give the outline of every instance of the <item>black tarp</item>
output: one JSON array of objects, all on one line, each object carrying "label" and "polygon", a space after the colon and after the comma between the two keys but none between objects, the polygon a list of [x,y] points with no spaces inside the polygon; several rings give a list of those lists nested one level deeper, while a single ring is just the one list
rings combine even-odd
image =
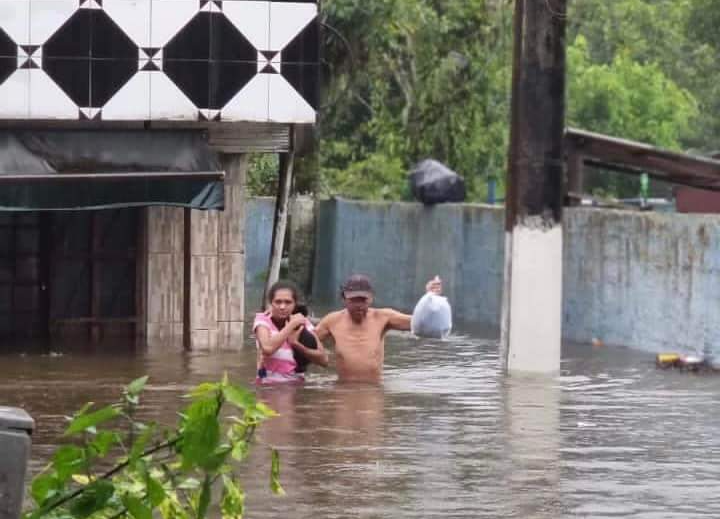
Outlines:
[{"label": "black tarp", "polygon": [[433,159],[427,159],[414,166],[409,175],[409,181],[412,194],[419,201],[428,205],[447,202],[464,202],[466,194],[464,179],[455,172],[443,164]]},{"label": "black tarp", "polygon": [[223,209],[224,197],[218,155],[208,148],[204,134],[196,131],[131,131],[7,130],[0,132],[0,211],[77,210],[161,205],[185,207],[196,209]]}]

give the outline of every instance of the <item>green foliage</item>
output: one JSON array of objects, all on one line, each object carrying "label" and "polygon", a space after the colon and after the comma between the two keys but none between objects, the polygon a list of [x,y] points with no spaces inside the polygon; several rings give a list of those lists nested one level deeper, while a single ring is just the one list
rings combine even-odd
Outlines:
[{"label": "green foliage", "polygon": [[569,125],[611,135],[616,135],[672,149],[681,149],[681,138],[689,132],[692,121],[698,114],[695,98],[688,92],[680,88],[664,74],[657,64],[644,64],[634,61],[625,53],[617,54],[610,64],[595,64],[590,61],[587,42],[583,36],[578,36],[575,41],[568,49],[568,85],[569,97],[567,118]]},{"label": "green foliage", "polygon": [[510,38],[510,11],[497,2],[482,0],[465,0],[461,2],[437,2],[426,0],[386,0],[375,2],[356,0],[328,0],[323,5],[326,21],[345,39],[328,30],[329,85],[321,129],[321,183],[325,193],[374,199],[396,199],[408,196],[407,171],[417,161],[430,157],[438,159],[465,176],[471,196],[479,195],[489,174],[496,176],[504,169],[508,110]]},{"label": "green foliage", "polygon": [[[699,82],[692,79],[693,59],[702,59],[702,52],[698,54],[689,49],[687,36],[684,32],[690,4],[684,0],[618,0],[614,2],[595,0],[582,0],[573,3],[569,18],[571,43],[568,48],[568,125],[681,151],[706,139],[698,134],[698,129],[705,125],[699,102],[693,92],[702,93]],[[639,178],[607,172],[600,175],[588,175],[586,189],[618,197],[636,197],[640,190]]]},{"label": "green foliage", "polygon": [[[620,118],[616,114],[601,122],[602,126],[616,131],[615,135],[647,142],[676,149],[709,142],[710,135],[703,135],[701,128],[715,125],[717,110],[710,114],[702,110],[712,89],[717,86],[716,72],[707,68],[714,59],[705,46],[696,44],[697,34],[691,24],[691,17],[697,3],[686,0],[579,0],[571,4],[569,20],[570,47],[568,51],[570,64],[568,71],[569,83],[577,88],[570,96],[571,104],[581,92],[577,84],[602,92],[608,81],[592,84],[593,78],[577,78],[587,72],[588,66],[602,69],[606,78],[611,75],[618,76],[613,93],[617,93],[617,84],[622,83],[623,96],[618,101],[616,111],[624,111]],[[664,86],[668,86],[667,99],[662,93]],[[720,14],[720,4],[716,4],[714,11]],[[678,107],[681,113],[675,115],[671,112]],[[649,96],[644,103],[643,96]],[[631,103],[632,110],[626,110]],[[627,121],[619,121],[623,116]]]},{"label": "green foliage", "polygon": [[[327,0],[322,4],[324,21],[333,29],[325,29],[326,88],[320,123],[319,180],[316,187],[320,194],[375,199],[402,199],[408,197],[406,173],[414,163],[429,156],[444,162],[466,178],[471,201],[483,199],[487,177],[499,178],[498,193],[502,197],[508,138],[512,37],[512,0]],[[720,149],[720,81],[717,60],[720,55],[720,3],[716,0],[574,0],[568,3],[568,123],[574,126],[680,150],[691,148],[708,151]],[[609,175],[598,188],[613,195],[637,194],[637,180],[613,180]]]},{"label": "green foliage", "polygon": [[247,191],[250,196],[275,196],[277,192],[279,160],[277,154],[252,154],[250,161],[247,178]]},{"label": "green foliage", "polygon": [[[230,383],[226,376],[220,383],[205,383],[193,389],[188,397],[191,401],[180,414],[180,421],[175,429],[164,429],[153,423],[144,423],[134,417],[147,376],[132,382],[126,387],[119,402],[95,411],[90,403],[70,418],[65,435],[72,443],[59,446],[45,470],[33,479],[30,492],[35,505],[24,513],[24,519],[50,518],[55,519],[115,518],[124,517],[139,519],[201,519],[207,516],[212,504],[218,502],[222,518],[241,519],[245,511],[245,495],[234,472],[237,462],[247,459],[257,425],[276,414],[256,399],[254,393]],[[271,449],[270,488],[276,495],[284,493],[279,481],[280,462],[277,450]],[[222,411],[229,406],[235,414]]]}]

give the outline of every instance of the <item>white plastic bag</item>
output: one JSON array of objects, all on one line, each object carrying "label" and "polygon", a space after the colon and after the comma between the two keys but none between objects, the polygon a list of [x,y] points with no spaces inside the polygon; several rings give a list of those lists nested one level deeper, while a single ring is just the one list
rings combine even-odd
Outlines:
[{"label": "white plastic bag", "polygon": [[445,297],[429,292],[418,301],[413,312],[411,322],[411,332],[419,337],[440,338],[445,338],[450,334],[452,327],[452,313],[450,305]]}]

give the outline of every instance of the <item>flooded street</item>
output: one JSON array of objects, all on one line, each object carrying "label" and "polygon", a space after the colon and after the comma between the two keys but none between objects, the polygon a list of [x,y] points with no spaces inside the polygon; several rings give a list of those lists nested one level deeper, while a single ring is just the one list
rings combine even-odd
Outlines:
[{"label": "flooded street", "polygon": [[[268,489],[269,456],[259,447],[244,472],[249,518],[332,518],[503,517],[536,518],[586,517],[681,518],[720,517],[720,415],[717,411],[720,377],[655,370],[652,355],[621,349],[565,345],[562,377],[551,380],[502,377],[498,371],[497,342],[470,335],[439,343],[396,334],[388,338],[384,386],[336,386],[333,372],[314,371],[305,387],[262,390],[262,398],[282,414],[261,429],[261,440],[280,449],[282,458],[281,479],[288,496],[272,497]],[[63,418],[89,400],[103,403],[115,398],[124,384],[143,374],[151,375],[143,406],[143,415],[171,424],[181,403],[177,397],[198,382],[218,379],[226,369],[235,381],[250,382],[254,371],[254,351],[250,342],[239,354],[150,355],[131,353],[4,354],[0,363],[0,403],[24,407],[36,420],[31,471],[40,471],[65,424]]]}]

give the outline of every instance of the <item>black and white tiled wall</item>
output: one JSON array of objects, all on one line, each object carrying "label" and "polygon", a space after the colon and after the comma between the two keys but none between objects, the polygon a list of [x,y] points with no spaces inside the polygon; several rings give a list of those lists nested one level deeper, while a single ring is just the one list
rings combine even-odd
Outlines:
[{"label": "black and white tiled wall", "polygon": [[315,1],[199,0],[0,0],[0,119],[59,119],[221,121],[260,121],[310,123],[315,122],[319,85],[319,38],[317,5]]}]

